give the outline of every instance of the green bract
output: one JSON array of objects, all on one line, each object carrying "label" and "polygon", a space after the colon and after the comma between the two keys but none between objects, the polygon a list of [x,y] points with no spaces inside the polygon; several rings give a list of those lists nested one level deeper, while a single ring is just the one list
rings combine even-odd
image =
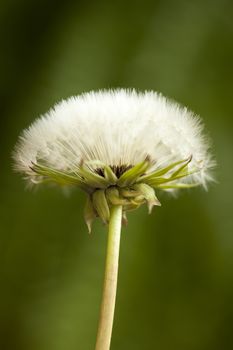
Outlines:
[{"label": "green bract", "polygon": [[153,207],[161,205],[155,194],[156,189],[188,188],[200,185],[197,183],[181,183],[180,179],[186,178],[196,171],[189,172],[188,165],[193,157],[175,162],[163,168],[151,170],[153,165],[148,156],[144,161],[133,166],[109,166],[99,161],[83,162],[75,170],[69,171],[63,171],[52,168],[42,164],[38,161],[36,164],[32,163],[31,169],[34,174],[33,180],[37,183],[52,182],[61,185],[72,185],[78,187],[87,193],[87,202],[85,208],[84,217],[90,233],[93,220],[98,217],[105,223],[109,222],[110,209],[112,205],[122,205],[123,209],[123,223],[127,223],[126,212],[137,208],[146,202],[150,214]]}]

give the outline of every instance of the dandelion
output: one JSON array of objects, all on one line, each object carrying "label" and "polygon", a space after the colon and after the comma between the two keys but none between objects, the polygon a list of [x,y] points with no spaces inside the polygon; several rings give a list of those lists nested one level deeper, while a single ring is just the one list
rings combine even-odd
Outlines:
[{"label": "dandelion", "polygon": [[14,152],[15,168],[32,184],[54,183],[58,185],[78,187],[87,194],[87,201],[84,212],[84,217],[90,233],[93,220],[98,217],[109,227],[106,265],[103,294],[96,346],[96,350],[106,350],[110,348],[116,293],[121,224],[127,224],[126,212],[136,209],[146,202],[150,214],[153,207],[160,205],[157,195],[157,189],[173,193],[181,189],[202,186],[206,187],[211,178],[210,169],[215,165],[209,152],[209,142],[203,134],[203,125],[199,118],[185,108],[155,92],[138,93],[134,90],[122,89],[87,93],[62,101],[23,132]]}]

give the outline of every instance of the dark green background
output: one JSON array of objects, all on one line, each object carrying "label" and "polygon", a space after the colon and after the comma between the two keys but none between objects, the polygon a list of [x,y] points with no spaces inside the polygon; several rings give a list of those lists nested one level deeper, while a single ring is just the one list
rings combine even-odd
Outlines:
[{"label": "dark green background", "polygon": [[50,1],[2,0],[0,5],[1,39],[0,93],[1,97],[0,178],[1,192],[0,223],[0,350],[90,350],[94,347],[103,275],[106,240],[106,229],[99,223],[95,223],[93,235],[88,236],[82,215],[85,196],[77,191],[65,197],[59,189],[45,188],[35,191],[26,190],[23,180],[12,171],[11,153],[19,133],[37,117],[62,98],[93,89],[113,87],[131,87],[157,90],[187,106],[202,116],[213,141],[213,149],[218,165],[215,173],[218,183],[211,185],[208,192],[200,189],[184,192],[176,199],[158,193],[163,208],[156,208],[150,217],[144,207],[129,216],[129,225],[122,233],[119,284],[112,344],[112,350],[220,350],[233,349],[233,201],[232,197],[233,147],[232,129],[233,125],[233,20],[232,1],[217,0],[137,1]]}]

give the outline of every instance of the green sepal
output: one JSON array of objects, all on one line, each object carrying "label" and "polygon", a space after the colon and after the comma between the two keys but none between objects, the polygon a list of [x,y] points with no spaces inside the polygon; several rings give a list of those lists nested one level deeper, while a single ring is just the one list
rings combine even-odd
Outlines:
[{"label": "green sepal", "polygon": [[178,175],[181,174],[185,175],[187,172],[187,167],[188,165],[191,161],[192,160],[192,156],[190,156],[183,165],[179,167],[176,171],[172,173],[171,177],[173,178],[177,178]]},{"label": "green sepal", "polygon": [[130,203],[137,205],[142,205],[145,201],[145,197],[141,194],[135,197],[130,200]]},{"label": "green sepal", "polygon": [[127,200],[124,199],[119,196],[119,192],[117,188],[115,187],[111,187],[106,190],[106,197],[109,202],[113,205],[122,205],[127,204]]},{"label": "green sepal", "polygon": [[140,207],[141,205],[142,204],[138,204],[130,202],[129,203],[123,206],[123,211],[131,211],[136,209]]},{"label": "green sepal", "polygon": [[86,202],[84,210],[84,218],[86,225],[87,225],[89,234],[91,233],[93,220],[96,218],[96,213],[93,206],[90,195],[89,197],[88,195]]},{"label": "green sepal", "polygon": [[32,163],[32,165],[31,170],[35,172],[37,174],[41,176],[46,178],[46,180],[56,182],[62,185],[74,185],[79,186],[84,189],[86,187],[81,178],[77,175],[71,174],[58,170],[48,167],[44,165]]},{"label": "green sepal", "polygon": [[179,183],[177,184],[158,185],[157,188],[160,189],[182,189],[186,188],[186,189],[200,186],[200,183],[187,184],[183,183]]},{"label": "green sepal", "polygon": [[81,176],[83,177],[83,181],[88,185],[94,188],[106,188],[108,184],[108,183],[104,177],[99,175],[92,170],[87,167],[83,166],[81,166],[78,171]]},{"label": "green sepal", "polygon": [[143,162],[139,163],[121,175],[117,183],[117,184],[119,187],[123,187],[128,186],[132,184],[136,181],[138,177],[143,175],[148,169],[151,165],[149,158],[148,156]]},{"label": "green sepal", "polygon": [[114,172],[113,171],[110,166],[105,165],[104,168],[104,174],[105,178],[107,181],[109,185],[113,185],[117,183],[118,179]]},{"label": "green sepal", "polygon": [[122,197],[129,198],[134,198],[136,196],[140,195],[140,192],[137,191],[132,189],[133,188],[120,188],[120,194]]},{"label": "green sepal", "polygon": [[155,194],[155,192],[153,188],[146,184],[135,184],[133,187],[135,190],[140,191],[140,192],[146,200],[147,201],[148,209],[149,213],[151,213],[153,206],[161,206],[161,204]]},{"label": "green sepal", "polygon": [[146,182],[151,186],[155,188],[160,187],[161,184],[167,183],[184,178],[189,176],[193,174],[198,172],[200,170],[195,170],[188,172],[188,171],[184,173],[183,171],[181,174],[174,177],[172,176],[168,178],[158,178],[151,181]]},{"label": "green sepal", "polygon": [[156,187],[160,187],[161,184],[168,183],[173,181],[178,180],[193,174],[199,171],[199,169],[191,170],[193,171],[188,171],[188,165],[192,159],[192,156],[191,156],[187,159],[186,159],[184,164],[183,164],[174,172],[167,178],[163,177],[158,177],[154,176],[146,179],[144,179],[148,185],[149,185],[156,188]]},{"label": "green sepal", "polygon": [[92,172],[96,171],[94,169],[99,168],[103,169],[105,179],[106,179],[109,185],[113,185],[117,182],[118,178],[117,177],[109,165],[107,165],[103,162],[98,160],[94,160],[90,161],[85,161],[85,165],[91,169],[93,169],[92,171]]},{"label": "green sepal", "polygon": [[[178,165],[184,163],[185,163],[184,167],[185,166],[191,161],[192,157],[190,156],[189,158],[179,161],[173,163],[169,165],[168,166],[153,172],[147,175],[145,175],[141,177],[136,181],[139,182],[144,182],[149,183],[150,181],[155,179],[161,176],[166,174],[168,172],[174,168]],[[183,167],[182,165],[181,169]]]},{"label": "green sepal", "polygon": [[108,223],[110,215],[109,207],[106,199],[105,192],[104,190],[100,189],[98,190],[96,190],[92,195],[92,197],[93,205],[98,215],[103,221],[104,223]]}]

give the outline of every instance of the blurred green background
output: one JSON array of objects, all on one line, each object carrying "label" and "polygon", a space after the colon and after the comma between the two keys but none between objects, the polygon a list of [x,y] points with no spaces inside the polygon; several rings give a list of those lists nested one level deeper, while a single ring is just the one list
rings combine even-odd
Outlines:
[{"label": "blurred green background", "polygon": [[208,192],[198,189],[182,192],[177,200],[159,193],[163,207],[155,209],[150,217],[145,207],[129,215],[129,224],[122,233],[118,295],[111,350],[154,350],[228,350],[233,348],[233,188],[232,184],[233,162],[233,95],[232,91],[233,71],[233,10],[232,1],[219,0],[135,1],[64,1],[0,0],[1,39],[0,92],[1,97],[0,178],[1,188],[0,233],[0,350],[94,350],[103,276],[106,241],[106,229],[99,223],[95,223],[93,235],[88,236],[82,215],[85,196],[77,191],[65,197],[59,189],[45,188],[34,191],[27,190],[22,179],[12,171],[11,153],[20,131],[60,99],[94,89],[114,87],[130,87],[157,90],[187,106],[202,116],[213,141],[213,151],[219,164],[216,170],[217,183],[211,185]]}]

